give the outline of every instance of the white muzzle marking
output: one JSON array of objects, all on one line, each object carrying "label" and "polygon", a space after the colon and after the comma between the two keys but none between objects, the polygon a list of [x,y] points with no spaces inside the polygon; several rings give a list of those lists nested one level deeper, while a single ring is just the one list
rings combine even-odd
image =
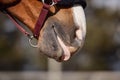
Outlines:
[{"label": "white muzzle marking", "polygon": [[86,34],[86,20],[84,11],[82,6],[75,6],[72,8],[73,14],[73,16],[74,22],[78,29],[76,31],[76,36],[79,40],[83,40],[85,38]]}]

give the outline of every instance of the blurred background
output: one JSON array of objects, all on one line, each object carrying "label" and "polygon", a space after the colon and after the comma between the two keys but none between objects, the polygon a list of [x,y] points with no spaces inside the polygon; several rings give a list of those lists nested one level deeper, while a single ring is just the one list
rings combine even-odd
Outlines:
[{"label": "blurred background", "polygon": [[[85,44],[79,53],[75,55],[67,62],[62,63],[62,71],[119,71],[120,69],[120,1],[118,0],[87,0],[87,4],[88,4],[87,8],[85,9],[87,24],[87,34],[85,42]],[[48,59],[47,59],[44,57],[39,55],[36,49],[31,47],[28,42],[27,38],[20,32],[16,28],[15,26],[4,14],[0,13],[0,71],[48,71]]]}]

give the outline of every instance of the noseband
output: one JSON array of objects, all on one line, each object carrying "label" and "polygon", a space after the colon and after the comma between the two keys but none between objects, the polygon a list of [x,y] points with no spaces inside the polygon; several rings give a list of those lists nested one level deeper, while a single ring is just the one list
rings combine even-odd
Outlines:
[{"label": "noseband", "polygon": [[13,22],[19,30],[29,38],[29,43],[30,41],[31,46],[35,47],[37,47],[31,44],[31,40],[34,38],[38,39],[39,37],[40,32],[42,28],[48,14],[50,7],[56,5],[56,6],[65,7],[71,7],[75,5],[73,4],[79,4],[83,6],[84,9],[86,7],[86,3],[85,0],[52,0],[52,2],[46,3],[45,0],[42,0],[43,5],[40,15],[39,13],[39,17],[37,21],[33,32],[33,36],[31,35],[30,34],[30,33],[25,30],[19,23],[14,16],[13,16],[6,10],[0,10],[7,15]]}]

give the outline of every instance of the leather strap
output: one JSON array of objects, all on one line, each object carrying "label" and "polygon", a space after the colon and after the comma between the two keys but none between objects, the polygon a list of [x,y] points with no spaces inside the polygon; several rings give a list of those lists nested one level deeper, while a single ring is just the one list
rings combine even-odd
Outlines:
[{"label": "leather strap", "polygon": [[[33,35],[37,40],[40,34],[40,32],[42,28],[48,13],[51,6],[50,4],[43,3],[43,7],[40,14],[35,26],[34,30]],[[54,0],[52,1],[56,4],[60,1],[62,0]]]},{"label": "leather strap", "polygon": [[[43,3],[43,7],[41,11],[38,19],[35,26],[33,34],[34,38],[35,38],[38,39],[39,37],[40,32],[46,19],[48,13],[51,6],[53,6],[53,3],[52,5],[50,4]],[[16,19],[16,18],[11,15],[7,10],[0,10],[7,15],[12,21],[20,31],[30,39],[32,39],[33,38],[30,34],[30,33],[25,30],[19,23]],[[58,3],[58,2],[62,0],[52,0],[54,4],[54,5]]]},{"label": "leather strap", "polygon": [[40,31],[42,28],[46,18],[49,11],[50,5],[43,4],[43,7],[40,14],[35,26],[33,34],[34,37],[38,39],[40,32]]},{"label": "leather strap", "polygon": [[31,37],[30,33],[25,30],[19,23],[16,19],[16,18],[11,15],[8,11],[4,10],[5,11],[1,11],[6,14],[9,18],[15,25],[24,35],[31,39]]}]

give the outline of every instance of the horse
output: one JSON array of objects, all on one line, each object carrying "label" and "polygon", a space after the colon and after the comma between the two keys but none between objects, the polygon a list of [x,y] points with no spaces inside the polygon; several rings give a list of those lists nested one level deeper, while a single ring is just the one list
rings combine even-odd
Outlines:
[{"label": "horse", "polygon": [[[33,46],[38,48],[41,55],[42,54],[47,56],[50,58],[52,58],[59,62],[66,61],[68,61],[71,57],[71,56],[79,51],[82,47],[84,43],[86,34],[86,21],[84,9],[86,6],[86,2],[83,0],[0,0],[0,8],[1,12],[5,13],[16,25],[23,33],[29,37],[29,39],[30,43],[32,39],[35,38],[37,39],[37,45],[30,44]],[[30,29],[34,36],[29,35],[29,33],[25,32],[27,31],[23,29],[19,23],[20,22],[26,25],[26,27]]]}]

